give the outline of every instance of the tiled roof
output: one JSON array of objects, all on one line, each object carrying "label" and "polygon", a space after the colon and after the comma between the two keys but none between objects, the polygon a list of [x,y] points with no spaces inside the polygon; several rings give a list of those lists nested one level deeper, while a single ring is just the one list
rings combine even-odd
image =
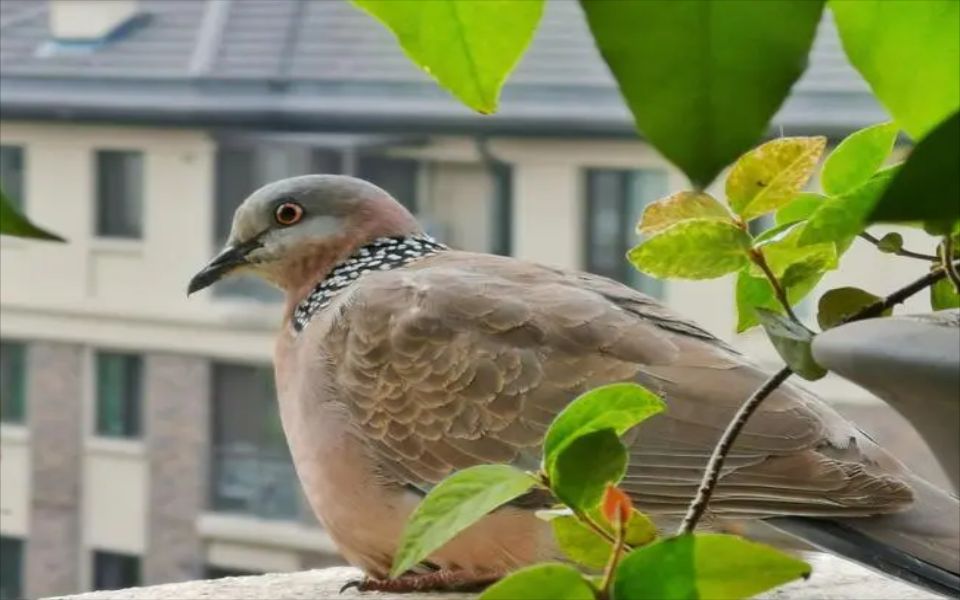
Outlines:
[{"label": "tiled roof", "polygon": [[[338,114],[340,120],[376,117],[385,120],[408,117],[419,126],[430,127],[432,114],[437,122],[470,124],[481,122],[438,88],[404,56],[386,29],[343,0],[139,0],[147,20],[113,40],[84,49],[57,45],[48,32],[46,2],[38,0],[3,0],[0,4],[0,109],[15,116],[43,116],[44,111],[112,112],[120,117],[137,111],[146,120],[150,102],[160,117],[201,120],[211,117],[280,120],[293,127],[310,116],[321,123],[324,115]],[[570,0],[550,0],[535,40],[503,92],[501,120],[521,128],[525,124],[574,122],[584,131],[630,131],[630,121],[610,75],[593,44],[577,3]],[[885,118],[862,79],[846,62],[832,22],[825,16],[811,55],[811,65],[775,122],[786,127],[846,130]]]}]

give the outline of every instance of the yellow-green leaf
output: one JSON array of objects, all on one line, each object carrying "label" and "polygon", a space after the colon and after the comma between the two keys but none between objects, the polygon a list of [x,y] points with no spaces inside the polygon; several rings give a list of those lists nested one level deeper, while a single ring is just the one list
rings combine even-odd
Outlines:
[{"label": "yellow-green leaf", "polygon": [[941,310],[955,308],[960,308],[960,296],[953,284],[949,279],[945,278],[940,280],[931,286],[930,297],[931,307],[935,310]]},{"label": "yellow-green leaf", "polygon": [[[817,318],[819,326],[824,330],[834,327],[868,306],[872,305],[881,300],[881,298],[864,290],[854,287],[842,287],[827,291],[819,300]],[[884,316],[890,315],[893,309],[888,309],[883,312]]]},{"label": "yellow-green leaf", "polygon": [[717,200],[707,193],[687,191],[682,191],[652,203],[645,208],[640,222],[637,226],[637,232],[643,234],[653,234],[680,222],[695,219],[718,219],[732,222],[732,217],[727,209]]},{"label": "yellow-green leaf", "polygon": [[646,274],[661,278],[705,279],[719,277],[738,270],[746,264],[751,241],[749,235],[734,224],[718,220],[698,219],[678,223],[664,230],[632,249],[628,254],[628,258],[635,267]]},{"label": "yellow-green leaf", "polygon": [[613,600],[679,600],[720,599],[731,600],[748,598],[794,580],[809,576],[812,568],[806,563],[771,547],[735,536],[722,534],[695,534],[665,539],[631,552],[621,563],[615,575]]},{"label": "yellow-green leaf", "polygon": [[492,510],[530,490],[536,483],[532,476],[508,465],[491,464],[475,466],[456,472],[442,481],[427,494],[411,515],[405,527],[391,570],[392,577],[401,575],[441,547],[461,531],[479,520]]},{"label": "yellow-green leaf", "polygon": [[592,587],[576,569],[569,565],[557,563],[544,563],[518,570],[486,589],[477,600],[595,600],[595,595]]},{"label": "yellow-green leaf", "polygon": [[866,182],[882,165],[892,150],[897,137],[898,127],[891,122],[871,126],[856,132],[844,139],[825,160],[820,180],[823,191],[832,196],[840,195],[851,191]]},{"label": "yellow-green leaf", "polygon": [[789,137],[772,140],[745,154],[735,163],[726,181],[726,194],[732,209],[744,219],[750,219],[775,210],[790,202],[809,180],[826,145],[826,137]]},{"label": "yellow-green leaf", "polygon": [[[604,567],[612,550],[612,546],[609,541],[581,522],[576,516],[565,515],[550,520],[555,539],[559,547],[567,557],[581,565],[591,568],[599,569]],[[634,508],[627,525],[625,540],[629,546],[636,548],[653,542],[657,536],[657,528],[648,517]],[[610,534],[614,535],[614,530],[603,518],[596,509],[589,513],[595,523]]]},{"label": "yellow-green leaf", "polygon": [[469,107],[481,113],[496,112],[501,87],[531,41],[543,11],[543,0],[451,0],[435,1],[413,0],[352,0],[355,4],[383,23],[396,37],[403,50],[413,61]]}]

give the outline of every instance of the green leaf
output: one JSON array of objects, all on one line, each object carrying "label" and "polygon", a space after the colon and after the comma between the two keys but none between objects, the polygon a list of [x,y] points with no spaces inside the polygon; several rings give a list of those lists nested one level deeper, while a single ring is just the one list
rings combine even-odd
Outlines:
[{"label": "green leaf", "polygon": [[496,508],[530,490],[537,483],[532,476],[507,465],[479,465],[459,471],[446,478],[430,491],[417,507],[407,522],[391,572],[391,577],[399,576],[429,556],[464,529],[468,527]]},{"label": "green leaf", "polygon": [[[571,560],[589,568],[601,569],[605,566],[612,551],[612,544],[573,515],[564,515],[551,520],[554,536],[558,546]],[[627,544],[635,548],[649,544],[657,538],[657,529],[651,520],[642,513],[633,508],[627,527],[625,539]],[[613,528],[603,519],[597,509],[590,513],[594,521],[607,532],[614,536]]]},{"label": "green leaf", "polygon": [[734,599],[747,598],[797,579],[808,577],[812,570],[808,564],[768,546],[726,534],[698,534],[669,538],[631,552],[619,565],[614,580],[614,600],[665,600]]},{"label": "green leaf", "polygon": [[841,196],[830,198],[822,203],[809,218],[799,241],[800,246],[827,242],[848,242],[864,229],[867,216],[899,169],[891,168],[879,172],[858,188]]},{"label": "green leaf", "polygon": [[659,397],[636,383],[616,383],[595,388],[581,395],[566,406],[551,424],[544,438],[543,447],[543,470],[549,473],[561,451],[575,440],[587,434],[606,429],[613,429],[617,435],[621,435],[646,419],[664,410],[665,405]]},{"label": "green leaf", "polygon": [[395,36],[407,56],[470,108],[482,113],[495,113],[501,88],[531,41],[543,11],[543,0],[450,0],[425,2],[421,0],[352,0],[355,4],[383,23]]},{"label": "green leaf", "polygon": [[919,139],[960,106],[960,4],[955,0],[926,0],[922,2],[882,0],[833,0],[831,4],[842,43],[848,58],[870,85],[878,99],[890,112],[899,125],[915,139]]},{"label": "green leaf", "polygon": [[[758,237],[753,246],[761,250],[769,268],[785,287],[795,286],[796,281],[812,273],[821,273],[838,267],[838,256],[837,247],[832,243],[823,243],[804,246],[798,245],[805,228],[804,223],[797,223],[791,226],[779,226],[773,229],[778,231],[774,235]],[[755,265],[750,265],[750,274],[756,277],[761,277],[765,274]],[[798,265],[804,265],[801,270]]]},{"label": "green leaf", "polygon": [[696,219],[712,219],[733,222],[731,214],[720,202],[708,194],[699,192],[682,191],[650,204],[645,208],[640,222],[637,227],[637,232],[643,234],[653,234],[680,222]]},{"label": "green leaf", "polygon": [[16,210],[0,189],[0,234],[18,237],[52,241],[65,242],[64,238],[40,228],[33,224]]},{"label": "green leaf", "polygon": [[960,295],[952,283],[948,278],[944,278],[935,283],[931,286],[930,297],[931,306],[933,310],[940,310],[956,308],[960,308]]},{"label": "green leaf", "polygon": [[479,596],[478,600],[595,600],[593,588],[577,570],[570,565],[555,563],[544,563],[518,570],[488,588]]},{"label": "green leaf", "polygon": [[[855,287],[842,287],[827,291],[819,300],[817,320],[821,328],[825,330],[836,326],[855,314],[862,309],[881,300],[880,297]],[[893,309],[889,309],[883,312],[884,316],[890,315]]]},{"label": "green leaf", "polygon": [[[724,167],[763,138],[769,122],[804,69],[823,6],[820,1],[790,0],[727,0],[720,5],[696,0],[661,0],[634,2],[615,0],[584,0],[580,1],[600,52],[611,70],[643,136],[690,178],[700,188],[706,187]],[[789,23],[790,27],[771,27],[771,23]]]},{"label": "green leaf", "polygon": [[635,267],[646,274],[661,278],[709,279],[719,277],[737,270],[747,263],[747,254],[751,241],[749,235],[734,224],[716,220],[698,219],[679,223],[655,235],[629,251],[628,258]]},{"label": "green leaf", "polygon": [[750,219],[775,210],[789,203],[808,182],[826,145],[826,137],[789,137],[772,140],[748,152],[737,160],[726,180],[726,193],[728,201],[735,212],[745,219]]},{"label": "green leaf", "polygon": [[777,224],[790,223],[808,219],[819,206],[823,202],[827,200],[825,196],[814,193],[800,193],[776,212],[775,220]]},{"label": "green leaf", "polygon": [[904,241],[902,235],[896,232],[891,232],[884,235],[877,243],[877,247],[881,252],[895,254],[903,249],[903,245]]},{"label": "green leaf", "polygon": [[[738,315],[737,332],[740,333],[760,324],[756,309],[764,308],[783,315],[784,310],[776,298],[773,288],[767,279],[750,275],[750,269],[744,269],[738,275],[736,285],[736,303]],[[823,276],[824,272],[807,272],[801,264],[788,270],[790,285],[786,287],[787,298],[793,307],[813,290]]]},{"label": "green leaf", "polygon": [[866,182],[883,164],[892,150],[897,137],[898,130],[897,125],[891,122],[871,126],[853,133],[841,142],[825,161],[820,180],[823,191],[832,196],[841,195],[855,189]]},{"label": "green leaf", "polygon": [[627,464],[627,451],[614,429],[602,429],[579,437],[568,444],[561,450],[548,474],[552,491],[563,503],[576,510],[588,511],[600,504],[606,484],[617,484],[625,473]]},{"label": "green leaf", "polygon": [[960,163],[960,113],[954,113],[919,142],[901,168],[896,173],[892,180],[872,209],[867,220],[871,222],[884,221],[924,221],[930,224],[943,224],[932,229],[944,234],[954,222],[960,221],[960,178],[956,172]]},{"label": "green leaf", "polygon": [[811,343],[814,337],[813,333],[804,327],[777,313],[763,308],[757,308],[756,312],[760,322],[778,353],[790,368],[797,374],[809,380],[817,380],[826,375],[826,370],[817,364],[812,356]]}]

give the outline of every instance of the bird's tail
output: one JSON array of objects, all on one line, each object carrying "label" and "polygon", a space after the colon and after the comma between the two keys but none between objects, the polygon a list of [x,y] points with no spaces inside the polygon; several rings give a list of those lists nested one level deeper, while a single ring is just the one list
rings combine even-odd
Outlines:
[{"label": "bird's tail", "polygon": [[910,482],[915,494],[915,501],[911,508],[901,513],[863,518],[845,518],[829,519],[802,517],[779,517],[767,520],[770,525],[814,545],[886,574],[949,597],[960,598],[960,499],[918,478],[913,478]]}]

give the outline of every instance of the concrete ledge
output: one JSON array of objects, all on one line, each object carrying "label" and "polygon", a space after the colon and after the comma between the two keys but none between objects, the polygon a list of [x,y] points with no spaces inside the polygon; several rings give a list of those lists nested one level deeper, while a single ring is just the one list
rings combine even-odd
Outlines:
[{"label": "concrete ledge", "polygon": [[[360,572],[351,568],[340,567],[299,572],[228,578],[208,581],[197,581],[123,590],[96,592],[66,597],[72,600],[190,600],[197,599],[220,600],[302,600],[322,598],[372,598],[382,600],[410,600],[417,597],[427,597],[440,600],[467,599],[471,595],[459,594],[394,595],[374,593],[359,594],[354,589],[339,595],[339,590],[347,581],[360,577]],[[826,554],[810,554],[806,556],[815,570],[810,580],[791,584],[762,597],[771,600],[927,600],[938,596],[888,578],[841,559]]]}]

